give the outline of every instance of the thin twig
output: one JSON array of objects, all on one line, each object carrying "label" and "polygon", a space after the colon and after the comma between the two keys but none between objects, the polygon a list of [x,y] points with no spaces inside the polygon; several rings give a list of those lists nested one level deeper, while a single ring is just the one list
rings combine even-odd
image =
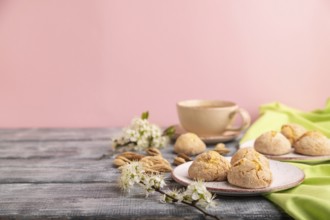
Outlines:
[{"label": "thin twig", "polygon": [[[206,212],[206,211],[199,207],[191,203],[187,202],[183,200],[181,202],[184,204],[188,205],[197,209],[201,212],[206,216],[212,217],[213,218],[217,220],[220,220],[220,218],[219,218],[215,215],[210,214]],[[169,195],[160,189],[158,189],[154,187],[153,187],[155,190],[156,191],[164,195],[165,195],[171,199],[175,202],[178,201],[178,200],[170,195]]]}]

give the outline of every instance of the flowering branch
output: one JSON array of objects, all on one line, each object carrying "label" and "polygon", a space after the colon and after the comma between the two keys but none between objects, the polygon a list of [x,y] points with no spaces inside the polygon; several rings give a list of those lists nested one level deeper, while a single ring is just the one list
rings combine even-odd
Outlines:
[{"label": "flowering branch", "polygon": [[160,128],[156,125],[149,123],[148,119],[149,117],[149,112],[143,112],[140,118],[133,118],[131,125],[123,129],[122,133],[120,136],[113,140],[113,147],[116,148],[120,147],[124,147],[124,146],[133,148],[135,150],[144,150],[145,148],[152,147],[160,148],[165,146],[169,140],[169,137],[174,134],[175,130],[173,126],[166,129],[162,132]]},{"label": "flowering branch", "polygon": [[[197,206],[196,205],[196,204],[188,202],[184,200],[182,200],[181,203],[188,205],[197,209],[201,212],[206,216],[208,216],[218,220],[220,220],[220,218],[219,218],[215,215],[210,214],[208,213],[204,210]],[[166,193],[160,189],[156,189],[154,190],[160,193],[173,200],[173,202],[177,202],[180,201],[176,199],[170,195]]]},{"label": "flowering branch", "polygon": [[143,168],[142,164],[138,162],[132,162],[125,165],[120,168],[122,172],[121,174],[119,184],[123,191],[129,192],[132,187],[136,184],[138,184],[144,188],[147,196],[151,193],[157,192],[163,195],[161,201],[167,203],[175,203],[180,202],[195,208],[201,212],[205,215],[213,218],[218,220],[220,219],[216,216],[208,213],[201,208],[215,205],[214,199],[215,197],[209,192],[201,181],[194,182],[188,186],[185,191],[175,190],[168,190],[168,192],[163,191],[162,187],[166,186],[163,175],[147,174]]}]

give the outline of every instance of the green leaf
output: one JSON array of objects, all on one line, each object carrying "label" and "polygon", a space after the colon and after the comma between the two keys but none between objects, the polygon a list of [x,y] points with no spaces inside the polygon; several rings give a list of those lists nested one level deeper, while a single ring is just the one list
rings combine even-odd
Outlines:
[{"label": "green leaf", "polygon": [[163,136],[169,136],[170,137],[174,135],[175,133],[175,127],[173,126],[169,126],[171,127],[166,128],[163,133]]},{"label": "green leaf", "polygon": [[146,121],[149,117],[149,113],[147,110],[145,113],[144,111],[141,115],[141,119],[146,119]]}]

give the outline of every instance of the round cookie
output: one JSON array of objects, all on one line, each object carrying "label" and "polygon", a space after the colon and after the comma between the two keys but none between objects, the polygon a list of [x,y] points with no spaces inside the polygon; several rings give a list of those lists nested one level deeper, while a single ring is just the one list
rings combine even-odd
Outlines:
[{"label": "round cookie", "polygon": [[291,145],[295,145],[294,144],[298,139],[300,137],[306,132],[308,131],[303,127],[297,124],[286,124],[281,127],[281,133],[290,141]]},{"label": "round cookie", "polygon": [[294,146],[295,150],[295,152],[306,155],[315,156],[330,155],[330,142],[328,138],[326,136],[319,132],[315,131],[308,131],[297,140]]},{"label": "round cookie", "polygon": [[282,134],[278,132],[274,131],[269,131],[259,136],[255,141],[254,146],[255,150],[259,152],[259,153],[271,155],[281,155],[289,153],[291,150],[291,145],[288,139]]},{"label": "round cookie", "polygon": [[259,153],[252,147],[246,147],[248,148],[243,148],[239,149],[232,157],[231,160],[231,165],[234,165],[235,163],[243,158],[245,158],[249,160],[256,160],[260,161],[261,164],[267,167],[269,167],[269,160],[263,155]]},{"label": "round cookie", "polygon": [[205,144],[196,134],[192,133],[187,133],[180,135],[177,139],[174,145],[174,151],[177,153],[182,153],[188,155],[196,155],[201,153],[205,151],[206,150],[206,146]]},{"label": "round cookie", "polygon": [[269,168],[263,165],[260,161],[256,160],[250,160],[246,158],[242,158],[233,165],[232,166],[229,171],[227,177],[228,181],[230,184],[244,188],[250,188],[252,189],[268,187],[271,184],[272,180],[272,174]]},{"label": "round cookie", "polygon": [[221,181],[226,180],[228,171],[229,170],[231,166],[229,162],[226,158],[222,156],[218,153],[214,151],[207,151],[197,156],[191,165],[188,170],[188,175],[191,179],[200,180],[207,181],[205,182],[212,181]]}]

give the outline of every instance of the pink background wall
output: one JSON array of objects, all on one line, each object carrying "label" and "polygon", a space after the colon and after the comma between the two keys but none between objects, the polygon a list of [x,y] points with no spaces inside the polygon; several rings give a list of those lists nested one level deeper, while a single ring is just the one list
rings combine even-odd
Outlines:
[{"label": "pink background wall", "polygon": [[0,0],[0,127],[49,126],[53,127],[94,126],[118,126],[128,124],[132,117],[146,110],[151,111],[151,120],[162,125],[168,125],[177,122],[175,103],[179,100],[194,98],[232,100],[248,110],[255,119],[260,104],[276,101],[304,110],[310,110],[322,107],[330,93],[330,1],[291,0],[253,1],[187,1],[169,0],[165,1],[149,0],[132,1],[42,0],[18,1]]}]

